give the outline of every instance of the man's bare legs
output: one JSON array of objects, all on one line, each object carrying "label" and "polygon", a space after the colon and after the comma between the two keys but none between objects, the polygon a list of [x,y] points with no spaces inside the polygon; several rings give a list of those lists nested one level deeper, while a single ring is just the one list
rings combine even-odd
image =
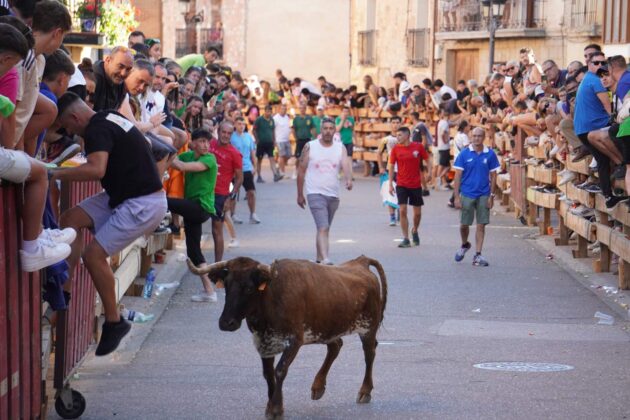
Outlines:
[{"label": "man's bare legs", "polygon": [[328,259],[329,247],[329,233],[330,227],[326,228],[322,228],[317,230],[316,241],[317,261],[323,261]]},{"label": "man's bare legs", "polygon": [[[475,237],[476,241],[476,252],[481,254],[482,250],[485,237],[485,224],[477,224],[476,229]],[[462,240],[462,244],[466,244],[468,241],[469,232],[470,228],[469,225],[460,225],[460,235]]]}]

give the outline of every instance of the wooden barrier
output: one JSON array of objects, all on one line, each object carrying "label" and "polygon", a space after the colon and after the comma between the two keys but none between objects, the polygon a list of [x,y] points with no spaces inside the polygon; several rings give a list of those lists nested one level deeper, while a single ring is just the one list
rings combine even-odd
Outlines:
[{"label": "wooden barrier", "polygon": [[0,419],[36,419],[44,416],[42,396],[44,392],[42,373],[41,328],[41,282],[39,273],[24,273],[19,267],[19,250],[21,242],[21,230],[20,205],[22,198],[22,187],[4,182],[0,186],[0,343]]}]

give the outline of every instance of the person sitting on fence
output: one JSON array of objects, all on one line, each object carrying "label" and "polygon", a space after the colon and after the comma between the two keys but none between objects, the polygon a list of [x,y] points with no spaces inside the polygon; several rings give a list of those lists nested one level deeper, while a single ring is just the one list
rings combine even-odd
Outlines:
[{"label": "person sitting on fence", "polygon": [[[73,229],[59,230],[42,230],[41,225],[48,189],[48,176],[46,168],[42,163],[30,157],[25,152],[13,150],[13,137],[0,131],[2,142],[0,149],[0,179],[16,183],[24,183],[24,198],[22,214],[23,222],[22,243],[20,253],[20,261],[22,270],[29,272],[34,272],[63,260],[69,256],[70,252],[69,243],[73,241],[77,234]],[[27,56],[29,47],[25,37],[15,28],[11,25],[0,23],[0,79],[8,72],[21,60]],[[4,96],[0,96],[6,100],[0,115],[0,123],[15,112],[15,105]]]},{"label": "person sitting on fence", "polygon": [[[163,219],[167,209],[166,197],[150,147],[143,134],[129,121],[115,111],[94,112],[75,93],[69,92],[58,99],[58,122],[70,133],[84,137],[87,163],[73,168],[63,168],[54,171],[51,180],[74,181],[100,180],[104,191],[83,201],[61,215],[61,225],[78,230],[88,228],[95,233],[94,239],[82,252],[82,259],[90,274],[103,303],[106,320],[101,338],[96,351],[96,356],[103,356],[115,350],[122,339],[132,327],[118,313],[114,274],[107,260],[109,256],[115,255],[141,236],[154,230]],[[81,254],[83,244],[80,236],[72,245],[72,253],[68,261],[73,272]]]}]

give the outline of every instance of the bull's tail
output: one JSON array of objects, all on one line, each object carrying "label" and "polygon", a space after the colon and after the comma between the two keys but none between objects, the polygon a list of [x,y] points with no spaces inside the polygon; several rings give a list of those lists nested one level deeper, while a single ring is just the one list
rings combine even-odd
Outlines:
[{"label": "bull's tail", "polygon": [[381,295],[382,310],[381,315],[381,323],[383,322],[384,316],[384,312],[386,308],[387,298],[387,282],[383,267],[377,260],[364,256],[363,256],[366,260],[369,270],[369,266],[373,267],[377,270],[379,279]]}]

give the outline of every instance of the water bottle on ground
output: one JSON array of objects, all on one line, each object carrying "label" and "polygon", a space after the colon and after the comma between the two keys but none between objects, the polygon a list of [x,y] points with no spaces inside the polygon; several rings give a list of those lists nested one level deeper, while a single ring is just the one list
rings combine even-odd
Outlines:
[{"label": "water bottle on ground", "polygon": [[124,319],[136,323],[144,323],[150,321],[154,319],[154,314],[145,314],[141,312],[127,309],[122,309],[121,313]]},{"label": "water bottle on ground", "polygon": [[152,267],[148,272],[145,279],[145,283],[142,296],[147,299],[150,299],[152,296],[153,288],[156,276],[155,271]]}]

